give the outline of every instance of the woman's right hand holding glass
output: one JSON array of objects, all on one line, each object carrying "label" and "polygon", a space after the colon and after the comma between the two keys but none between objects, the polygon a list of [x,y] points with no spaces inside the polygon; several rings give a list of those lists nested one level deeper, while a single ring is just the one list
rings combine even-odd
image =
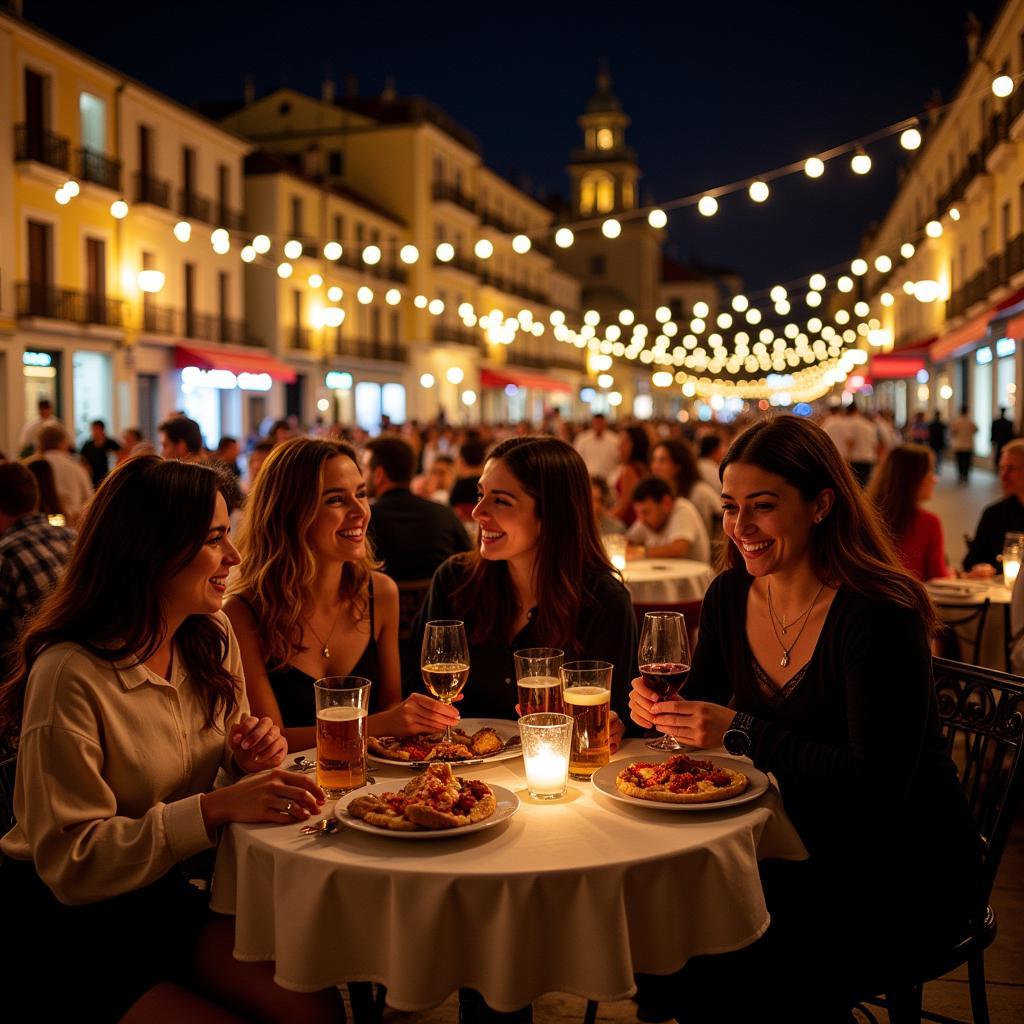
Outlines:
[{"label": "woman's right hand holding glass", "polygon": [[234,822],[279,824],[306,819],[320,811],[327,797],[313,779],[299,773],[276,768],[268,771],[248,776],[233,784],[201,795],[201,806],[205,825],[210,833],[222,825]]},{"label": "woman's right hand holding glass", "polygon": [[[461,717],[458,711],[451,705],[423,694],[414,693],[378,717],[383,729],[373,729],[373,733],[403,736],[425,733],[431,734],[441,732],[456,725]],[[455,701],[461,700],[463,696],[457,695]]]}]

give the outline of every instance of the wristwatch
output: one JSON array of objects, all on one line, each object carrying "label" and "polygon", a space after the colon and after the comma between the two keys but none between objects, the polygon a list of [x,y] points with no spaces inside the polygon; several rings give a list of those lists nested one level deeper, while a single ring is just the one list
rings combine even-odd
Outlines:
[{"label": "wristwatch", "polygon": [[753,722],[753,716],[742,712],[737,712],[729,728],[725,733],[723,739],[723,746],[728,753],[739,756],[747,756],[751,743],[751,729]]}]

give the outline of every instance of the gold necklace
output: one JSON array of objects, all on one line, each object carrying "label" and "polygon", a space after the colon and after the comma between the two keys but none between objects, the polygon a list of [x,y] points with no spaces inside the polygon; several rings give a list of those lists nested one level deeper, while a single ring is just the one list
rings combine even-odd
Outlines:
[{"label": "gold necklace", "polygon": [[[770,618],[774,633],[783,653],[779,666],[785,668],[789,665],[791,652],[799,641],[806,626],[809,621],[809,616],[825,586],[824,582],[819,588],[807,610],[795,619],[793,624],[802,618],[804,620],[794,640],[787,649],[776,625],[777,614],[774,610],[771,595],[771,584],[769,580],[768,587],[768,603]],[[783,627],[784,635],[787,627]]]},{"label": "gold necklace", "polygon": [[307,618],[307,626],[319,643],[322,645],[321,652],[324,659],[330,659],[330,654],[329,643],[338,623],[342,606],[341,601],[339,603],[331,629],[325,640],[319,636],[313,627],[311,621]]}]

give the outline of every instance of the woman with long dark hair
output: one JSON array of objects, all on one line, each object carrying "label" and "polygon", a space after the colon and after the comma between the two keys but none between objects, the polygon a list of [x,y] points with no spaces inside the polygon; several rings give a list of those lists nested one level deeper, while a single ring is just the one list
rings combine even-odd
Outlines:
[{"label": "woman with long dark hair", "polygon": [[367,725],[372,734],[403,734],[438,731],[458,717],[450,708],[420,693],[402,702],[398,646],[398,590],[393,580],[379,572],[366,532],[371,512],[355,451],[345,442],[296,437],[276,447],[264,463],[248,498],[240,542],[242,566],[225,609],[239,639],[249,702],[256,713],[267,716],[281,728],[291,749],[299,750],[316,745],[314,680],[327,676],[359,676],[371,680],[371,712]]},{"label": "woman with long dark hair", "polygon": [[610,482],[614,486],[616,497],[615,503],[611,510],[612,514],[628,526],[633,523],[635,516],[632,499],[636,485],[650,473],[649,462],[650,441],[647,433],[642,426],[630,425],[621,430],[619,434],[619,465]]},{"label": "woman with long dark hair", "polygon": [[923,581],[952,575],[947,561],[941,519],[919,506],[932,497],[936,480],[933,452],[924,445],[906,444],[892,449],[875,472],[867,490],[868,498],[873,502],[892,537],[902,564],[918,579]]},{"label": "woman with long dark hair", "polygon": [[[239,559],[229,537],[228,509],[217,473],[207,467],[140,456],[112,471],[88,508],[66,572],[25,628],[13,673],[0,691],[0,729],[18,753],[14,806],[17,824],[3,839],[0,887],[5,913],[18,922],[18,940],[5,951],[5,967],[22,983],[53,984],[53,963],[59,963],[61,984],[90,1020],[170,1019],[237,1020],[189,991],[194,984],[243,1012],[262,1003],[273,1020],[314,1000],[325,1011],[340,1006],[335,995],[298,997],[274,986],[270,967],[238,964],[230,959],[230,925],[210,923],[204,894],[187,883],[197,869],[187,862],[214,847],[219,826],[232,822],[293,823],[317,812],[325,796],[310,779],[277,768],[288,749],[273,722],[248,715],[237,643],[220,608],[229,570]],[[207,975],[189,961],[199,942],[222,963]],[[222,769],[241,781],[213,788]]]},{"label": "woman with long dark hair", "polygon": [[668,438],[654,445],[651,457],[651,473],[665,480],[673,489],[676,498],[684,498],[693,503],[699,512],[710,537],[721,532],[715,526],[720,526],[721,514],[721,505],[718,493],[702,478],[696,459],[689,443],[675,438]]},{"label": "woman with long dark hair", "polygon": [[963,794],[939,734],[929,643],[938,621],[922,584],[901,566],[885,531],[835,446],[821,428],[799,417],[764,419],[738,437],[723,460],[724,568],[704,597],[700,633],[684,698],[662,703],[636,678],[631,699],[633,719],[698,747],[724,746],[777,778],[786,809],[810,854],[808,862],[763,864],[762,876],[772,923],[766,935],[744,951],[692,960],[682,972],[675,998],[695,1019],[747,1020],[759,1017],[826,1022],[845,1020],[851,999],[879,985],[912,957],[953,941],[972,911],[979,847]]},{"label": "woman with long dark hair", "polygon": [[[581,658],[610,661],[614,666],[612,707],[624,715],[629,682],[635,666],[636,628],[630,597],[605,555],[592,510],[590,479],[581,456],[567,443],[551,437],[527,436],[507,439],[490,450],[479,482],[478,501],[472,513],[480,528],[478,550],[453,557],[436,571],[427,600],[414,629],[413,650],[418,652],[425,622],[434,619],[460,619],[465,622],[470,646],[470,676],[459,708],[464,716],[515,718],[516,692],[513,652],[524,647],[551,647],[565,650],[566,661]],[[408,665],[405,674],[407,690],[419,688],[419,665]]]}]

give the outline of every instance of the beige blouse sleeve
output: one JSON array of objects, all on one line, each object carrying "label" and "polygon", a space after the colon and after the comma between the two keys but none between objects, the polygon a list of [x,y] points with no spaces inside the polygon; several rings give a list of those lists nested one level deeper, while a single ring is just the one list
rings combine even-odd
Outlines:
[{"label": "beige blouse sleeve", "polygon": [[240,650],[231,622],[225,613],[221,612],[215,615],[219,623],[225,631],[228,639],[228,648],[225,665],[235,679],[237,704],[233,713],[226,719],[224,748],[221,766],[234,780],[244,774],[237,768],[229,741],[231,728],[250,714]]}]

